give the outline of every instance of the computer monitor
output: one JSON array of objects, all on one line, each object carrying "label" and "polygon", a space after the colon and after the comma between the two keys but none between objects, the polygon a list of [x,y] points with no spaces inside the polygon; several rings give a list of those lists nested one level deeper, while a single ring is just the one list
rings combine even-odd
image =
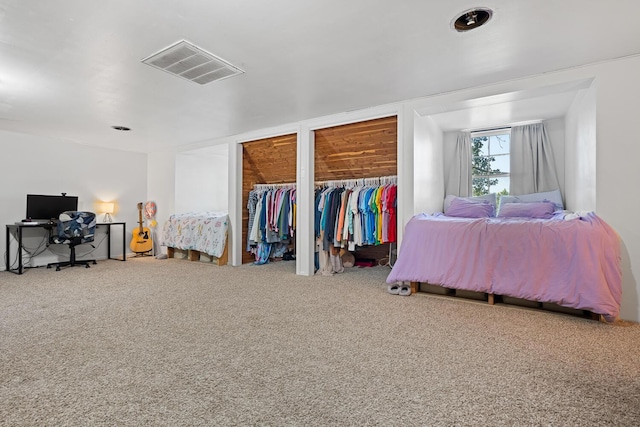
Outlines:
[{"label": "computer monitor", "polygon": [[60,214],[65,211],[76,211],[78,206],[78,196],[54,195],[41,195],[27,194],[26,213],[26,219],[37,221],[38,220],[48,220],[55,219],[57,220]]}]

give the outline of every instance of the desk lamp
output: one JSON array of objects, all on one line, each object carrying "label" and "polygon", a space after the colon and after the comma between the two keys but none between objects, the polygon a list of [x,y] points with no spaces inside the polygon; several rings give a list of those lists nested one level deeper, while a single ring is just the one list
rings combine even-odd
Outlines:
[{"label": "desk lamp", "polygon": [[114,211],[114,203],[112,202],[107,202],[105,203],[101,203],[100,207],[102,212],[104,213],[103,222],[107,223],[111,223],[112,219],[111,215]]}]

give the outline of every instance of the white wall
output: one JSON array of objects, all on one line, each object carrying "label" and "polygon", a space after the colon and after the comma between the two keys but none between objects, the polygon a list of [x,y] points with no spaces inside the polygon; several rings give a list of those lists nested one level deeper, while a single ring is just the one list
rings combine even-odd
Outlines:
[{"label": "white wall", "polygon": [[597,159],[596,150],[596,87],[594,83],[590,88],[579,91],[566,116],[566,175],[565,182],[566,190],[565,202],[567,209],[577,211],[587,211],[596,209],[596,163]]},{"label": "white wall", "polygon": [[[448,178],[450,171],[450,167],[455,160],[455,152],[457,137],[458,132],[443,132],[443,175]],[[440,208],[442,212],[444,208],[443,200]],[[443,182],[443,193],[446,185]]]},{"label": "white wall", "polygon": [[211,211],[228,212],[228,202],[229,184],[228,180],[229,160],[229,146],[225,144],[202,149],[179,153],[176,157],[175,176],[175,213]]},{"label": "white wall", "polygon": [[[128,249],[132,230],[138,218],[137,203],[145,200],[146,190],[147,158],[145,154],[90,147],[62,140],[0,131],[1,148],[3,163],[0,173],[0,180],[3,184],[0,220],[5,224],[10,224],[25,218],[26,193],[56,195],[63,192],[79,197],[79,209],[96,212],[101,220],[97,205],[100,201],[116,201],[116,211],[113,216],[115,221],[126,221],[128,231],[125,245]],[[41,255],[33,259],[31,267],[68,259],[68,247],[63,245],[53,245]],[[106,258],[106,244],[99,230],[92,257],[100,259]],[[29,248],[36,248],[42,240],[42,234],[32,229],[23,244]],[[112,234],[112,256],[121,255],[122,249],[119,230],[114,227]],[[85,245],[77,248],[78,258],[93,248]],[[1,253],[6,253],[4,237],[0,242]],[[12,242],[12,260],[15,256],[17,244]]]},{"label": "white wall", "polygon": [[596,68],[597,83],[596,106],[597,139],[596,154],[596,212],[618,232],[622,239],[623,291],[621,313],[622,318],[631,320],[640,321],[640,290],[637,282],[640,277],[640,227],[638,217],[640,210],[640,198],[636,197],[640,180],[640,168],[637,163],[640,158],[640,137],[636,127],[638,122],[640,87],[637,82],[640,71],[640,56],[601,65]]},{"label": "white wall", "polygon": [[156,203],[157,209],[156,220],[157,224],[154,230],[154,248],[158,251],[166,253],[166,248],[159,247],[162,243],[162,229],[164,224],[171,214],[175,213],[175,163],[176,155],[172,152],[153,152],[148,155],[147,189],[148,199]]},{"label": "white wall", "polygon": [[413,157],[414,165],[414,213],[434,213],[442,210],[442,202],[444,198],[444,171],[443,152],[444,146],[442,130],[431,117],[421,117],[414,112],[414,153]]}]

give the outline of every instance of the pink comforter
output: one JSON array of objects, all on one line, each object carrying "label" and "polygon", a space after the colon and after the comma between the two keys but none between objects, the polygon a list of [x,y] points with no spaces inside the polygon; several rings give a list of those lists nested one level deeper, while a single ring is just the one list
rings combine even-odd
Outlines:
[{"label": "pink comforter", "polygon": [[506,218],[492,218],[470,219],[448,217],[440,214],[432,215],[421,214],[413,217],[407,224],[398,258],[387,280],[388,284],[403,281],[425,282],[451,288],[491,293],[541,302],[550,302],[573,308],[587,310],[604,315],[608,321],[614,320],[619,314],[622,281],[620,241],[616,232],[593,212],[574,220]]}]

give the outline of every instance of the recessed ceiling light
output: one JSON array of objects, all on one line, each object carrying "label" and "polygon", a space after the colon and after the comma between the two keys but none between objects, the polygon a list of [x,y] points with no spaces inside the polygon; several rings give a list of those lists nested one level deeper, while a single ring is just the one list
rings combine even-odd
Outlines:
[{"label": "recessed ceiling light", "polygon": [[451,22],[451,27],[459,32],[463,32],[480,27],[489,21],[493,14],[493,10],[486,8],[480,7],[478,8],[470,9],[462,13]]},{"label": "recessed ceiling light", "polygon": [[113,129],[120,131],[130,131],[131,129],[129,127],[121,126],[112,126]]}]

